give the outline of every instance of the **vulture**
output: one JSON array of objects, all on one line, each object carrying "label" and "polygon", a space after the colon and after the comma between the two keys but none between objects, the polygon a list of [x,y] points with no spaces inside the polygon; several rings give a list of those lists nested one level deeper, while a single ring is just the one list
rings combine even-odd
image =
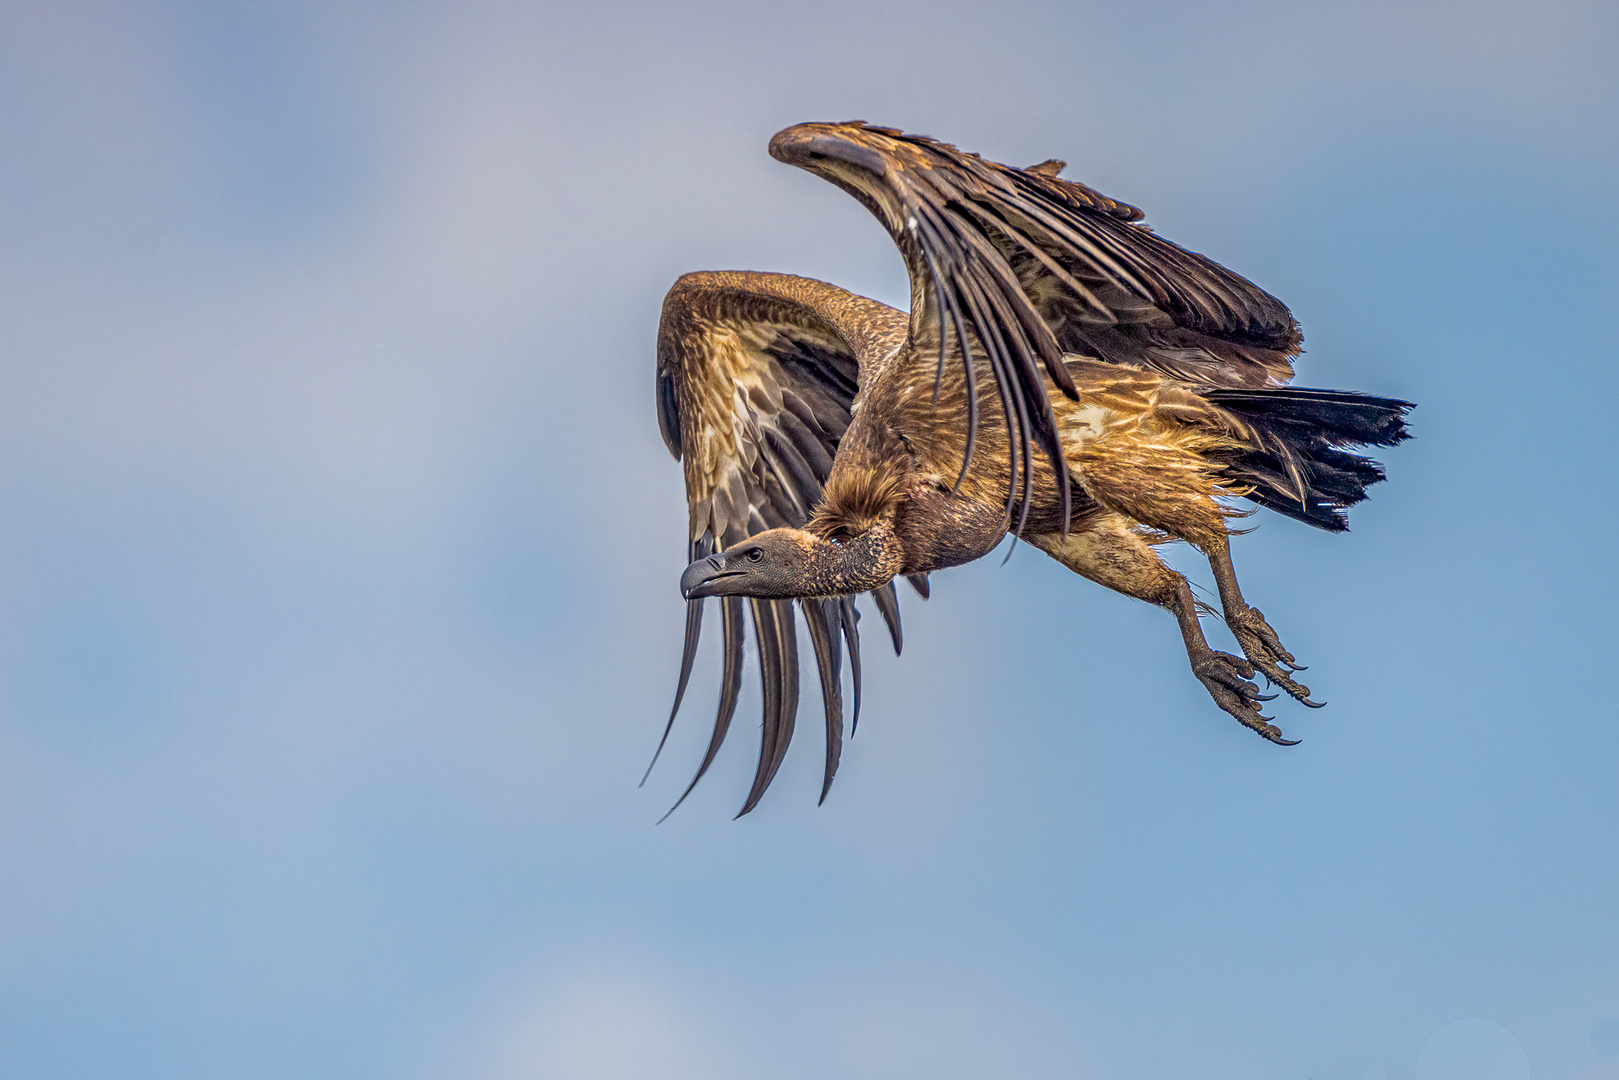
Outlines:
[{"label": "vulture", "polygon": [[[683,468],[689,511],[689,564],[679,582],[687,603],[684,650],[666,741],[693,671],[706,597],[718,597],[723,649],[718,712],[706,753],[681,802],[708,770],[729,729],[742,684],[745,611],[751,613],[762,684],[763,730],[755,778],[739,815],[752,811],[778,771],[793,733],[799,692],[796,603],[813,649],[826,721],[823,802],[837,771],[843,736],[843,656],[848,654],[854,723],[861,703],[857,594],[870,593],[899,652],[901,633],[894,581],[903,576],[925,599],[931,572],[980,559],[1011,533],[1090,581],[1166,609],[1176,620],[1194,674],[1219,708],[1273,744],[1292,745],[1263,711],[1256,676],[1315,708],[1293,656],[1239,588],[1228,546],[1241,499],[1330,532],[1347,529],[1346,513],[1385,472],[1351,447],[1390,446],[1406,438],[1405,400],[1288,385],[1302,336],[1287,306],[1246,279],[1153,233],[1140,210],[1061,177],[1057,159],[1019,170],[931,139],[857,121],[795,125],[772,137],[769,154],[838,185],[876,215],[900,250],[911,281],[909,314],[818,280],[775,273],[701,272],[681,276],[665,299],[657,338],[656,405],[662,437]],[[1210,561],[1221,610],[1201,604],[1156,549],[1172,539],[1188,542]],[[1199,625],[1201,611],[1222,616],[1244,655],[1212,650]]]}]

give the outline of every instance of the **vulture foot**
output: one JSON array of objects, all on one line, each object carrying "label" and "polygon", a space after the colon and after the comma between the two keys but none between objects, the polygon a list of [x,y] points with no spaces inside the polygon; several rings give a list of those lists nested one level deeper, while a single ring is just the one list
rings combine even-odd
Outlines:
[{"label": "vulture foot", "polygon": [[1206,688],[1217,705],[1244,725],[1268,740],[1279,745],[1294,745],[1298,741],[1285,739],[1279,729],[1260,713],[1260,702],[1268,700],[1250,680],[1255,673],[1255,667],[1247,661],[1229,654],[1210,650],[1192,658],[1192,671]]},{"label": "vulture foot", "polygon": [[1272,683],[1306,706],[1318,709],[1327,703],[1310,700],[1310,689],[1291,678],[1294,672],[1304,669],[1282,645],[1276,633],[1267,623],[1259,610],[1244,605],[1235,611],[1227,613],[1227,623],[1248,658],[1256,669]]}]

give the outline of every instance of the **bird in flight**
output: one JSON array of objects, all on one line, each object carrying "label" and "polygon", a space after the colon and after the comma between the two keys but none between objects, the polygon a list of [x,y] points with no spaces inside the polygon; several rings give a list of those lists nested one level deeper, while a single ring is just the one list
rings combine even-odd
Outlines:
[{"label": "bird in flight", "polygon": [[[742,681],[745,609],[752,612],[763,688],[762,742],[754,782],[739,816],[753,810],[776,774],[792,737],[799,695],[795,600],[814,651],[827,727],[822,801],[837,771],[843,736],[842,662],[846,642],[856,721],[861,689],[855,595],[870,593],[899,652],[901,636],[894,579],[904,577],[925,599],[931,572],[979,559],[1012,533],[1091,581],[1166,609],[1177,621],[1193,673],[1220,708],[1269,741],[1290,745],[1262,708],[1256,676],[1314,708],[1293,656],[1240,590],[1228,548],[1238,498],[1332,532],[1347,528],[1345,512],[1384,471],[1351,447],[1392,445],[1407,437],[1404,400],[1288,386],[1302,337],[1283,303],[1215,262],[1158,237],[1135,208],[1060,176],[1061,160],[1013,169],[929,138],[857,122],[797,124],[772,138],[770,155],[835,183],[877,216],[903,254],[911,285],[909,314],[816,280],[775,273],[703,272],[683,275],[665,298],[657,343],[657,411],[663,439],[683,467],[689,510],[689,565],[679,583],[687,604],[685,644],[671,727],[692,673],[706,597],[719,597],[723,664],[717,716],[708,749],[682,801],[709,768],[731,725]],[[1224,619],[1244,656],[1212,650],[1186,579],[1163,563],[1157,545],[1185,540],[1209,559]]]}]

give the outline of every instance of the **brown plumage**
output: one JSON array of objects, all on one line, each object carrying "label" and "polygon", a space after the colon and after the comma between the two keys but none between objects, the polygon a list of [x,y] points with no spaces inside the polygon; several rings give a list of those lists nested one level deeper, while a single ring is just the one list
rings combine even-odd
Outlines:
[{"label": "brown plumage", "polygon": [[[753,609],[763,685],[764,731],[754,783],[741,812],[752,810],[776,773],[792,736],[799,687],[794,602],[803,611],[820,679],[827,730],[823,800],[836,772],[842,739],[842,643],[848,643],[856,719],[861,689],[854,595],[871,593],[899,651],[901,638],[893,578],[905,575],[925,598],[929,572],[981,558],[1011,531],[1088,579],[1164,607],[1177,618],[1194,672],[1220,707],[1272,742],[1288,742],[1260,711],[1256,672],[1308,706],[1310,691],[1291,677],[1298,667],[1261,615],[1242,599],[1228,553],[1230,499],[1242,497],[1329,531],[1347,527],[1343,511],[1384,475],[1378,464],[1346,448],[1402,441],[1406,401],[1287,386],[1300,333],[1286,306],[1248,281],[1151,233],[1139,210],[1057,177],[1064,164],[1054,160],[1020,171],[928,139],[856,122],[794,126],[771,140],[771,155],[821,175],[855,196],[880,219],[901,250],[912,281],[910,315],[810,278],[743,272],[688,273],[667,295],[658,339],[658,418],[668,448],[683,462],[690,513],[686,643],[671,725],[691,676],[705,597],[720,596],[724,664],[715,730],[692,787],[708,769],[731,723],[742,678],[743,602]],[[1210,559],[1225,619],[1247,659],[1209,648],[1186,579],[1163,564],[1153,545],[1188,540]]]}]

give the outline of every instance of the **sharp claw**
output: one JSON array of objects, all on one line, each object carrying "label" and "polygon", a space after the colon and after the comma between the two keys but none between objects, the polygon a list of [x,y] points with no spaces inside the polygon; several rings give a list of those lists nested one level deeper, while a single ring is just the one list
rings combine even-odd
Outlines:
[{"label": "sharp claw", "polygon": [[1254,726],[1254,730],[1268,741],[1278,745],[1296,745],[1299,740],[1290,740],[1285,738],[1277,727],[1268,722],[1273,718],[1265,717],[1258,718],[1266,723]]},{"label": "sharp claw", "polygon": [[[1277,745],[1286,746],[1296,745],[1301,740],[1293,739],[1288,739],[1283,736],[1280,730],[1269,723],[1254,727],[1255,731],[1267,740]],[[1271,718],[1261,716],[1261,720],[1269,721]]]},{"label": "sharp claw", "polygon": [[1315,704],[1310,703],[1310,689],[1289,679],[1279,684],[1289,695],[1301,703],[1317,707],[1325,703]]},{"label": "sharp claw", "polygon": [[1301,701],[1307,701],[1309,691],[1289,677],[1292,673],[1307,670],[1307,666],[1300,664],[1281,644],[1278,636],[1265,620],[1262,612],[1256,608],[1248,608],[1246,612],[1228,620],[1246,656],[1265,677],[1269,685],[1279,687]]},{"label": "sharp claw", "polygon": [[[1259,702],[1276,699],[1277,694],[1263,695],[1249,679],[1253,677],[1254,666],[1241,658],[1229,654],[1212,652],[1193,662],[1193,670],[1220,708],[1265,739],[1281,745],[1293,745],[1295,740],[1286,740],[1272,722],[1274,718],[1259,712]],[[1250,673],[1246,678],[1241,674],[1245,669]]]},{"label": "sharp claw", "polygon": [[1298,699],[1301,704],[1311,708],[1321,708],[1326,706],[1328,702],[1315,702],[1306,697]]}]

